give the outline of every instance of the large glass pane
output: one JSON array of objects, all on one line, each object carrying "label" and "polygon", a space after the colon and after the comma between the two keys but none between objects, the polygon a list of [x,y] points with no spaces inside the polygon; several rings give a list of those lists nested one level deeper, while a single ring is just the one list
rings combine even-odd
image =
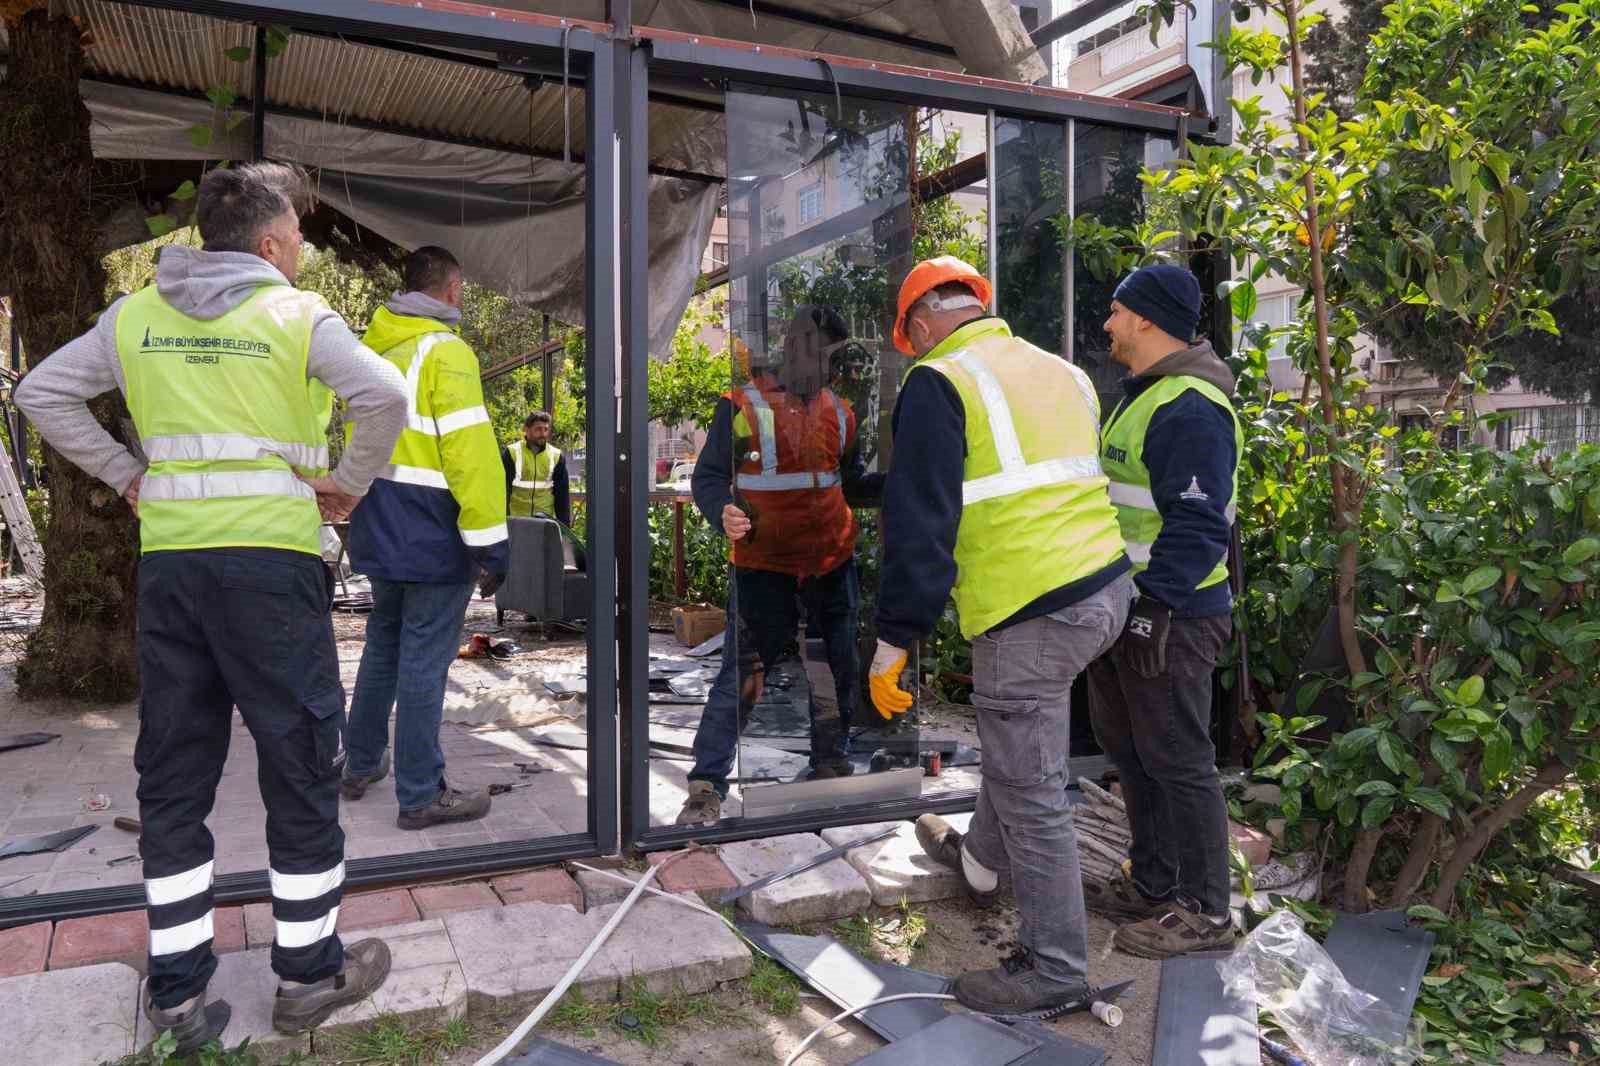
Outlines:
[{"label": "large glass pane", "polygon": [[1065,256],[1058,224],[1065,215],[1066,128],[1063,123],[1001,118],[995,124],[997,311],[1017,334],[1044,350],[1066,354],[1068,347],[1066,332]]},{"label": "large glass pane", "polygon": [[[875,564],[875,550],[863,547],[859,511],[875,507],[889,456],[888,421],[905,359],[890,344],[896,288],[910,266],[913,109],[856,99],[738,87],[727,93],[732,384],[727,443],[733,458],[731,506],[751,523],[733,549],[729,617],[740,748],[738,779],[746,817],[919,794],[918,709],[885,723],[872,708],[863,683],[873,638],[868,630],[873,604],[861,598],[861,568]],[[714,691],[705,715],[724,714]],[[914,690],[914,661],[904,683]]]}]

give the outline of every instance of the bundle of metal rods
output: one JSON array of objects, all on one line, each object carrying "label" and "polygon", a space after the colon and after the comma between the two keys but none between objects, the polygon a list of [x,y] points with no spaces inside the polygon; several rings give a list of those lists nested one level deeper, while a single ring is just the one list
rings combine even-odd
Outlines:
[{"label": "bundle of metal rods", "polygon": [[1131,832],[1125,805],[1121,798],[1103,789],[1087,778],[1079,778],[1077,782],[1085,801],[1073,806],[1081,874],[1085,881],[1105,883],[1120,877],[1131,844]]}]

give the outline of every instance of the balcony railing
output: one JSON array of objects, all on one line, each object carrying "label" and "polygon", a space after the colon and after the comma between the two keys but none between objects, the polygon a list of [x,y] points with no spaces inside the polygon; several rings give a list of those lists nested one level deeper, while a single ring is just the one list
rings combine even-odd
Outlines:
[{"label": "balcony railing", "polygon": [[1089,54],[1098,56],[1101,77],[1106,77],[1166,48],[1183,42],[1188,15],[1180,8],[1178,16],[1171,25],[1163,25],[1158,32],[1156,41],[1152,43],[1148,30],[1141,28],[1107,43]]}]

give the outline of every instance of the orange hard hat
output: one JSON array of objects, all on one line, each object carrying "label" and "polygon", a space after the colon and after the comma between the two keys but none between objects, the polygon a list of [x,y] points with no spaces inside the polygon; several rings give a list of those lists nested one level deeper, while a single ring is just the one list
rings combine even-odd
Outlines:
[{"label": "orange hard hat", "polygon": [[944,255],[920,262],[911,270],[900,288],[897,305],[897,315],[893,329],[893,342],[896,348],[907,355],[913,354],[913,348],[905,326],[910,308],[928,292],[948,283],[959,282],[969,287],[985,309],[989,308],[992,297],[992,288],[989,281],[973,266],[954,256]]}]

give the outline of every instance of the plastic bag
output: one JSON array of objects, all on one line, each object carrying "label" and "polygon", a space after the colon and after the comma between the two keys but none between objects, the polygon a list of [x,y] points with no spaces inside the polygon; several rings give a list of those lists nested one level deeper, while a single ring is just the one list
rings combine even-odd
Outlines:
[{"label": "plastic bag", "polygon": [[1282,908],[1258,925],[1231,955],[1216,964],[1228,994],[1254,1003],[1280,1026],[1312,1066],[1410,1066],[1421,1055],[1421,1044],[1414,1026],[1400,1044],[1376,1035],[1408,1030],[1403,1020],[1398,1026],[1392,1012],[1376,998],[1352,986],[1324,950],[1305,930],[1297,914]]}]

